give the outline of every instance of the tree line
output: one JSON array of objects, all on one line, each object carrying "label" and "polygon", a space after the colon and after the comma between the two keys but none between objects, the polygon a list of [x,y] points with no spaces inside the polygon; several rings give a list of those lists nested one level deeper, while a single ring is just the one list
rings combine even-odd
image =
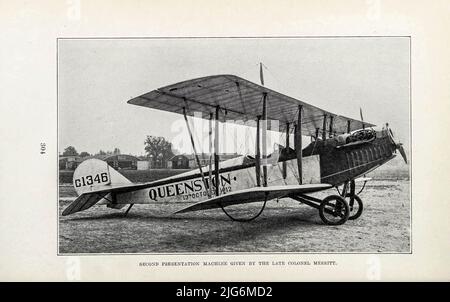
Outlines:
[{"label": "tree line", "polygon": [[65,148],[62,154],[62,156],[75,156],[86,157],[94,155],[116,155],[121,154],[121,152],[119,148],[114,148],[114,150],[112,151],[107,151],[99,150],[97,153],[93,154],[88,153],[90,152],[83,151],[79,153],[78,152],[74,146],[69,146]]},{"label": "tree line", "polygon": [[[144,142],[144,150],[146,154],[146,158],[154,164],[168,161],[174,154],[172,143],[165,138],[160,136],[154,136],[148,135]],[[83,151],[79,153],[74,146],[68,146],[63,150],[62,156],[76,156],[85,157],[93,155],[116,155],[121,154],[120,148],[116,148],[112,151],[106,151],[100,150],[94,154],[90,154],[89,152]]]}]

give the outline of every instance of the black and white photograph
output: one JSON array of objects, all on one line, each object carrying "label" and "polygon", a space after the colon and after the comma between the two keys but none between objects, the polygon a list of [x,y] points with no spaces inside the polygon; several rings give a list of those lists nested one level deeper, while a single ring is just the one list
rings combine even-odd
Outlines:
[{"label": "black and white photograph", "polygon": [[408,254],[412,252],[411,143],[411,36],[250,36],[246,37],[184,37],[58,38],[57,43],[58,222],[57,229],[58,255],[113,254],[294,254],[312,253],[345,254]]},{"label": "black and white photograph", "polygon": [[[449,281],[450,252],[448,216],[449,146],[446,134],[449,127],[450,37],[450,2],[443,0],[428,2],[418,0],[274,1],[249,1],[174,0],[166,1],[44,0],[0,3],[0,84],[1,141],[0,176],[0,281],[131,282],[156,282],[164,297],[195,297],[206,300],[215,297],[280,296],[288,291],[281,283],[292,282],[296,294],[302,281],[311,293],[319,291],[309,282],[361,282],[365,293],[369,282]],[[139,288],[121,290],[117,287],[108,292],[142,292]],[[172,282],[172,288],[159,285],[165,282]]]}]

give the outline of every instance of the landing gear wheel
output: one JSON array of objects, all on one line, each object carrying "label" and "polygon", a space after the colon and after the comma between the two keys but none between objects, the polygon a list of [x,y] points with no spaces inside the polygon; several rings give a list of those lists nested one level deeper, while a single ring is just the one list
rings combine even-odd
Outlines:
[{"label": "landing gear wheel", "polygon": [[[350,198],[349,206],[350,212],[349,220],[355,220],[360,217],[363,211],[363,203],[361,199],[358,195],[354,195],[353,198],[349,195],[345,196]],[[355,202],[356,200],[356,204]]]},{"label": "landing gear wheel", "polygon": [[350,213],[350,209],[348,204],[341,196],[337,195],[330,195],[322,200],[320,204],[319,210],[319,214],[323,222],[328,225],[340,225],[345,223],[349,218]]}]

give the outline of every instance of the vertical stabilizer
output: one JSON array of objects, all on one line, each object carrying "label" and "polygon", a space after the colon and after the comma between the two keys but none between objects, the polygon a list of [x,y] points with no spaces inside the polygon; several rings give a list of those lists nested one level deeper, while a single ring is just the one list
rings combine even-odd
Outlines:
[{"label": "vertical stabilizer", "polygon": [[78,195],[89,192],[111,188],[120,185],[126,185],[132,183],[128,179],[107,164],[107,162],[97,159],[88,159],[81,163],[74,172],[73,179],[73,185]]}]

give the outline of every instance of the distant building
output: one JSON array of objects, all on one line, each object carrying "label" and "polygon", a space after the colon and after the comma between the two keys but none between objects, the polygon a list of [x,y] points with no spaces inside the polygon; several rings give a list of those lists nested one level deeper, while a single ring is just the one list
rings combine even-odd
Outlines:
[{"label": "distant building", "polygon": [[83,160],[81,157],[77,156],[60,156],[59,159],[59,169],[62,170],[75,170],[78,166]]},{"label": "distant building", "polygon": [[173,169],[189,169],[189,159],[187,155],[186,155],[180,154],[182,155],[176,155],[169,159],[168,164],[168,168]]},{"label": "distant building", "polygon": [[151,167],[151,162],[148,160],[138,160],[137,163],[137,170],[149,170]]},{"label": "distant building", "polygon": [[83,158],[83,160],[94,158],[96,158],[102,160],[106,162],[112,167],[117,170],[126,169],[132,170],[136,170],[137,168],[137,164],[139,160],[137,157],[131,155],[119,154],[110,154],[108,155],[97,155]]},{"label": "distant building", "polygon": [[[167,167],[173,169],[193,169],[197,167],[197,162],[194,154],[179,154],[181,155],[176,155],[169,159]],[[205,166],[209,165],[210,159],[210,155],[203,153],[198,155],[201,166]],[[241,156],[236,153],[228,154],[219,154],[219,160],[222,161]],[[214,164],[214,160],[212,157],[212,164]]]},{"label": "distant building", "polygon": [[[162,169],[166,168],[173,169],[193,169],[197,167],[197,163],[194,154],[187,154],[175,155],[166,162],[160,160],[153,162],[150,158],[142,157],[136,157],[131,155],[119,154],[110,154],[106,155],[97,155],[84,157],[76,156],[60,156],[59,161],[59,170],[75,170],[78,166],[81,163],[85,160],[95,158],[109,163],[107,164],[117,170],[125,169],[132,170],[139,170]],[[210,158],[209,154],[198,154],[201,166],[208,166]],[[220,154],[219,157],[220,161],[226,160],[241,156],[238,154],[234,153],[232,154]],[[212,163],[214,164],[214,159]]]}]

